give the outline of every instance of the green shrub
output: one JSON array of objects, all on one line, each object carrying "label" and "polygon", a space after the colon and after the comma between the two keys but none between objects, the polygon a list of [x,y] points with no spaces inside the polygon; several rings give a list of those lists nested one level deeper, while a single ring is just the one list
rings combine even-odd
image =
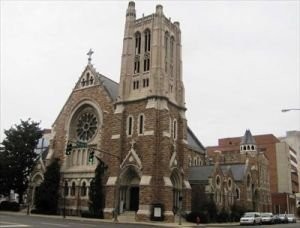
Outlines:
[{"label": "green shrub", "polygon": [[222,209],[220,213],[219,211],[217,218],[217,222],[228,222],[229,220],[230,214],[229,216],[228,212],[223,209]]}]

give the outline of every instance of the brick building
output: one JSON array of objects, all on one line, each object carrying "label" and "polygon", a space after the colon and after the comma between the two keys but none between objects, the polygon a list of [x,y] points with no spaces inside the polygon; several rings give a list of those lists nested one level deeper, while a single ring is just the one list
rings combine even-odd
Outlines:
[{"label": "brick building", "polygon": [[191,203],[191,188],[187,178],[189,163],[195,158],[204,157],[204,147],[188,127],[185,115],[186,110],[182,77],[181,42],[181,34],[179,22],[173,22],[164,15],[162,6],[157,4],[155,13],[136,19],[135,2],[129,2],[126,15],[120,78],[119,84],[113,81],[97,72],[91,62],[91,50],[89,54],[89,61],[52,127],[52,138],[49,148],[48,159],[60,158],[62,162],[62,184],[66,194],[65,203],[68,214],[77,214],[88,209],[88,193],[97,163],[97,159],[88,159],[93,155],[93,151],[79,145],[74,148],[69,156],[65,154],[67,143],[83,142],[95,148],[94,155],[105,163],[108,168],[105,179],[105,205],[104,212],[105,218],[111,218],[116,207],[120,212],[129,211],[135,211],[137,220],[150,220],[153,203],[163,205],[163,214],[166,221],[174,221],[174,216],[181,204],[184,211],[190,211]]},{"label": "brick building", "polygon": [[[298,187],[297,178],[293,178],[292,172],[295,171],[291,169],[290,154],[290,147],[284,142],[282,142],[272,134],[267,134],[265,135],[257,135],[252,137],[256,145],[253,149],[257,150],[259,154],[263,154],[266,158],[268,162],[267,171],[262,175],[261,170],[259,173],[260,178],[269,175],[269,182],[272,206],[272,211],[275,213],[295,213],[295,197],[292,189]],[[248,155],[250,153],[239,153],[244,149],[244,145],[242,145],[243,137],[235,137],[231,138],[227,138],[219,139],[218,146],[208,147],[207,152],[210,157],[214,158],[216,155],[215,151],[221,151],[224,163],[233,162],[239,162],[242,156]],[[282,200],[283,197],[286,201]],[[246,130],[245,137],[246,136],[247,132]],[[261,162],[261,159],[257,160]],[[250,149],[252,148],[250,144]]]}]

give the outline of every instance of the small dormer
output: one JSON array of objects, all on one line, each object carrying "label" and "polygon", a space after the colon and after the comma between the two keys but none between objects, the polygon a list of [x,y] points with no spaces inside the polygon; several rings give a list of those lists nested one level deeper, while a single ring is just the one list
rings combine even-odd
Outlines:
[{"label": "small dormer", "polygon": [[249,129],[247,129],[244,135],[241,139],[240,148],[240,153],[243,154],[248,154],[253,155],[257,154],[257,149],[256,142]]}]

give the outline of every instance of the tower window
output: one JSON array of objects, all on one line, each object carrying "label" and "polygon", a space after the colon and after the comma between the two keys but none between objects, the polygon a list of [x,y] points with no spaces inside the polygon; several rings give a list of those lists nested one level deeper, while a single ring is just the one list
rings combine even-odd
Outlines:
[{"label": "tower window", "polygon": [[145,53],[144,58],[144,71],[149,71],[150,67],[150,57],[149,53]]},{"label": "tower window", "polygon": [[168,50],[169,36],[168,32],[166,32],[165,35],[165,40],[164,38],[165,46],[165,71],[167,74],[168,70]]},{"label": "tower window", "polygon": [[149,79],[147,78],[148,79],[143,79],[143,86],[144,88],[149,86]]},{"label": "tower window", "polygon": [[151,35],[151,34],[149,29],[147,29],[144,33],[144,51],[146,52],[150,52]]},{"label": "tower window", "polygon": [[143,134],[144,132],[144,116],[142,113],[139,117],[139,134]]},{"label": "tower window", "polygon": [[135,37],[135,54],[137,55],[141,53],[141,36],[140,32],[136,32]]},{"label": "tower window", "polygon": [[170,60],[172,64],[173,60],[174,56],[173,57],[174,53],[174,37],[172,36],[170,40]]},{"label": "tower window", "polygon": [[134,90],[139,88],[139,81],[137,80],[135,81],[133,81],[133,88]]},{"label": "tower window", "polygon": [[135,57],[134,66],[134,72],[135,74],[140,72],[140,60],[139,56],[137,56]]}]

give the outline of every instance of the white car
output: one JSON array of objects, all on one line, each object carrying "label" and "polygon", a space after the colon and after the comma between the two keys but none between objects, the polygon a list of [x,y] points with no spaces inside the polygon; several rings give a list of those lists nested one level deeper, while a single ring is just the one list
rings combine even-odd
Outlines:
[{"label": "white car", "polygon": [[240,219],[240,225],[245,225],[254,224],[252,225],[258,224],[262,224],[262,219],[260,213],[256,212],[246,212]]},{"label": "white car", "polygon": [[271,213],[261,213],[262,221],[262,223],[267,224],[273,224],[275,223],[273,214]]}]

